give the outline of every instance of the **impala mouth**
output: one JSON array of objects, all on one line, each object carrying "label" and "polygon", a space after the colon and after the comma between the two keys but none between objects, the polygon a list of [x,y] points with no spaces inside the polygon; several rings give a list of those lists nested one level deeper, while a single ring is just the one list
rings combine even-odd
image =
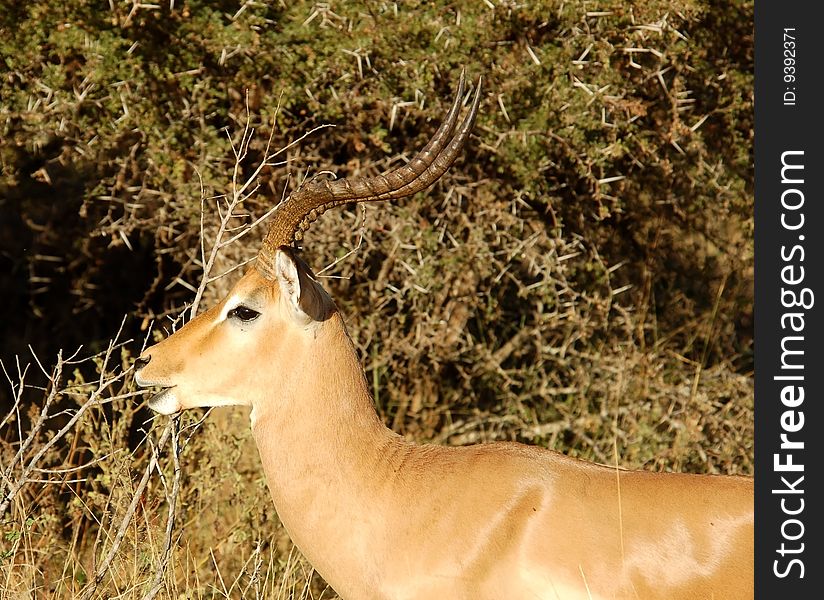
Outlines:
[{"label": "impala mouth", "polygon": [[180,411],[181,410],[174,391],[174,386],[170,387],[166,387],[152,397],[148,403],[149,408],[160,414],[166,415],[170,415]]}]

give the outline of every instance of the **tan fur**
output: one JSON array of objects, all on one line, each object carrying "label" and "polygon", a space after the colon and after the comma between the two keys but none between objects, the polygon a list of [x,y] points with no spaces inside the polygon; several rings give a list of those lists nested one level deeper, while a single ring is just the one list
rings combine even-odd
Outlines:
[{"label": "tan fur", "polygon": [[[654,599],[745,599],[753,597],[753,481],[747,478],[624,471],[579,461],[548,450],[513,443],[455,447],[410,444],[385,427],[376,414],[365,378],[341,317],[321,287],[299,266],[303,291],[324,318],[297,324],[279,287],[251,269],[223,302],[143,354],[151,361],[137,372],[140,384],[174,386],[158,405],[163,412],[218,403],[251,405],[254,435],[276,511],[296,545],[331,586],[345,599]],[[262,315],[244,328],[221,318],[230,302],[247,299]]]}]

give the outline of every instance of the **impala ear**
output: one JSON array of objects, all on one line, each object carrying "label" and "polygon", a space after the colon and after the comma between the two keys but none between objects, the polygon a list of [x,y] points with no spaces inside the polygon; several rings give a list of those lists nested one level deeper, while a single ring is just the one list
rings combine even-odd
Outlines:
[{"label": "impala ear", "polygon": [[283,247],[277,250],[275,258],[275,274],[282,298],[290,308],[290,312],[298,323],[305,326],[313,322],[324,321],[330,316],[333,306],[331,299],[317,282],[313,278],[307,265],[295,255],[291,249]]}]

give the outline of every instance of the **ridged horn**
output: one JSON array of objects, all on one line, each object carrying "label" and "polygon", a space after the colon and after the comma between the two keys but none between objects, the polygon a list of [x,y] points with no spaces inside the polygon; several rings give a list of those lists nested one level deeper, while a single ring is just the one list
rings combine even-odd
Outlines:
[{"label": "ridged horn", "polygon": [[407,164],[387,173],[369,178],[350,178],[339,180],[313,178],[291,194],[273,213],[271,225],[264,239],[255,263],[256,268],[267,279],[273,280],[275,251],[282,246],[288,246],[301,239],[312,222],[328,209],[346,204],[379,201],[402,198],[427,188],[443,175],[460,153],[468,138],[476,117],[480,101],[481,81],[480,77],[470,111],[456,132],[456,125],[463,95],[465,80],[462,72],[453,104],[439,128],[423,149]]}]

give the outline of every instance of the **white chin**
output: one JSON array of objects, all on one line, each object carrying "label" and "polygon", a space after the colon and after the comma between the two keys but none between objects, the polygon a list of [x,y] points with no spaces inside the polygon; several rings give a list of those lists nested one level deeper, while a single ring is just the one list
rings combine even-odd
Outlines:
[{"label": "white chin", "polygon": [[170,415],[179,411],[180,407],[175,395],[173,388],[167,388],[156,395],[149,400],[148,405],[151,409],[158,413],[165,415]]}]

